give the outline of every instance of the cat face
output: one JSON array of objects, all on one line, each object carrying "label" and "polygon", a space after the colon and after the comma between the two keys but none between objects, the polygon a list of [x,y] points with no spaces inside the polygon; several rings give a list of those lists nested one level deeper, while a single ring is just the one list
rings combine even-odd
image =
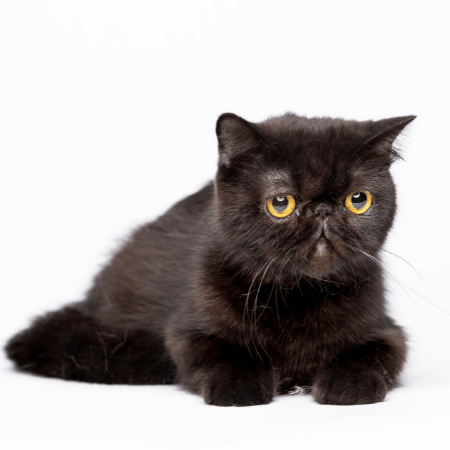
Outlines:
[{"label": "cat face", "polygon": [[399,156],[391,145],[405,126],[413,120],[413,116],[373,122],[346,121],[338,119],[308,119],[289,114],[257,124],[249,123],[234,115],[226,114],[220,117],[217,126],[220,156],[219,167],[216,179],[216,212],[221,232],[226,235],[227,250],[237,263],[249,264],[254,270],[271,264],[266,270],[269,277],[280,277],[308,275],[321,278],[344,273],[350,274],[358,265],[365,264],[369,255],[374,255],[382,245],[393,222],[396,206],[395,186],[389,171],[390,164]]}]

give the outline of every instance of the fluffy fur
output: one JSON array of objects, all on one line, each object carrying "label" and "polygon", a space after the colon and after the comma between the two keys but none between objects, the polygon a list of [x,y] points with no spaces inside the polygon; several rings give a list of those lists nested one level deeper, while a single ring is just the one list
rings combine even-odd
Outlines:
[{"label": "fluffy fur", "polygon": [[[327,404],[364,404],[382,401],[390,388],[394,386],[406,358],[405,333],[386,314],[382,272],[377,259],[394,219],[396,207],[395,187],[388,168],[399,156],[392,143],[414,116],[362,122],[323,118],[306,119],[290,113],[255,124],[228,112],[218,119],[219,163],[215,181],[178,203],[156,221],[139,228],[98,275],[85,300],[37,319],[31,327],[10,339],[5,351],[20,370],[53,377],[99,383],[156,384],[175,382],[204,397],[206,403],[223,406],[243,406],[269,403],[277,393],[286,393],[294,386],[310,385],[316,402]],[[287,218],[274,218],[267,210],[266,201],[276,195],[293,195],[297,208]],[[366,189],[372,193],[373,204],[365,214],[357,215],[344,208],[346,196]]]}]

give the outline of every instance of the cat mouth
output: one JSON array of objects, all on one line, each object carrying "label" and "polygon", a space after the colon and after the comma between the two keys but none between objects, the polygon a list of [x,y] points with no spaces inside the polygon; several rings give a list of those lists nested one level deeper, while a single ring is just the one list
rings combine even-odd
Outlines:
[{"label": "cat mouth", "polygon": [[318,276],[320,277],[325,276],[329,273],[331,266],[331,262],[333,258],[333,252],[331,242],[326,238],[324,233],[321,233],[318,238],[314,242],[311,247],[311,249],[307,256],[308,266],[307,272],[314,276]]},{"label": "cat mouth", "polygon": [[330,227],[329,224],[328,219],[325,219],[322,223],[320,229],[321,227],[321,237],[323,237],[327,240],[329,240],[331,237]]},{"label": "cat mouth", "polygon": [[330,246],[330,241],[331,235],[329,225],[326,220],[320,222],[320,224],[314,234],[315,241],[314,246],[317,250],[323,251]]},{"label": "cat mouth", "polygon": [[325,258],[330,258],[332,251],[332,245],[330,241],[331,235],[329,225],[326,220],[320,222],[320,224],[317,228],[315,235],[316,238],[312,247],[312,261],[316,260],[323,262]]}]

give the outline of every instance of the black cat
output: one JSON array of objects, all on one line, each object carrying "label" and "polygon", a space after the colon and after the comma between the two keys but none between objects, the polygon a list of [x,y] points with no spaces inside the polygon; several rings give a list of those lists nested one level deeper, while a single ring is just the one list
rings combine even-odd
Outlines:
[{"label": "black cat", "polygon": [[269,403],[277,393],[286,393],[294,387],[308,385],[319,404],[364,404],[382,401],[396,381],[404,363],[407,350],[402,330],[386,315],[383,278],[377,257],[394,220],[397,193],[388,168],[399,156],[392,143],[414,116],[362,122],[325,118],[306,119],[290,113],[255,124],[227,112],[217,120],[220,159],[215,181],[177,204],[157,220],[138,229],[99,274],[85,300],[37,319],[30,328],[11,338],[5,349],[19,369],[51,377],[99,383],[151,384],[178,383],[203,396],[207,404],[244,406]]}]

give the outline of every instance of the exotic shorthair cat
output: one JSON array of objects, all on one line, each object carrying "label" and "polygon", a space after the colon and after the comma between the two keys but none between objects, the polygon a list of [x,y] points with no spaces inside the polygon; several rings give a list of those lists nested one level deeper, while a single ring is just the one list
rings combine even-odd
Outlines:
[{"label": "exotic shorthair cat", "polygon": [[202,396],[207,404],[226,406],[244,406],[270,403],[276,394],[282,394],[307,385],[316,401],[323,404],[368,404],[382,401],[395,384],[406,358],[405,334],[386,313],[383,276],[377,256],[393,223],[396,207],[396,193],[389,166],[400,156],[392,144],[414,116],[360,122],[326,118],[306,118],[290,113],[255,124],[227,112],[219,117],[216,129],[219,145],[218,170],[214,181],[180,202],[155,221],[137,229],[96,278],[85,300],[36,319],[30,328],[11,338],[5,350],[18,369],[42,375],[96,383],[147,384],[177,383]]}]

